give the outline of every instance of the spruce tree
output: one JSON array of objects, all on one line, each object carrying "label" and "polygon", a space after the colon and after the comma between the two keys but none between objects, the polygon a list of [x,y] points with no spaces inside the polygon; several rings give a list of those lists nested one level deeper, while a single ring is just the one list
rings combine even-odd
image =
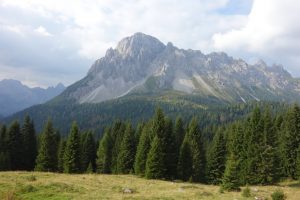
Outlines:
[{"label": "spruce tree", "polygon": [[61,138],[58,148],[58,172],[63,172],[64,170],[64,156],[66,144],[66,141],[62,138]]},{"label": "spruce tree", "polygon": [[178,156],[177,150],[175,137],[173,131],[173,124],[171,119],[167,118],[165,120],[165,134],[164,139],[165,137],[166,153],[166,164],[167,172],[166,177],[169,179],[173,179],[175,178],[177,174],[177,170]]},{"label": "spruce tree", "polygon": [[6,152],[8,148],[7,147],[7,141],[8,139],[6,127],[5,125],[2,125],[0,131],[0,152]]},{"label": "spruce tree", "polygon": [[296,179],[296,167],[297,153],[299,145],[300,131],[300,108],[295,104],[287,113],[284,130],[283,141],[283,149],[282,147],[284,158],[284,165],[286,173],[290,178]]},{"label": "spruce tree", "polygon": [[21,170],[22,168],[23,149],[22,139],[20,131],[20,126],[18,122],[17,121],[13,121],[8,130],[7,136],[8,136],[7,142],[7,146],[10,159],[10,166],[12,170]]},{"label": "spruce tree", "polygon": [[94,137],[91,131],[87,132],[86,136],[83,141],[82,147],[81,162],[81,167],[83,172],[87,171],[87,169],[90,163],[92,164],[92,168],[95,169],[96,165],[95,163],[96,157],[96,146]]},{"label": "spruce tree", "polygon": [[190,147],[192,156],[192,169],[191,180],[194,182],[205,182],[205,155],[202,138],[201,137],[201,133],[196,118],[193,118],[189,126],[189,130],[188,134],[189,142]]},{"label": "spruce tree", "polygon": [[185,134],[184,125],[181,117],[177,117],[175,123],[175,127],[174,132],[175,138],[177,149],[177,153],[179,153],[181,145],[183,141]]},{"label": "spruce tree", "polygon": [[48,120],[41,135],[39,147],[38,156],[37,155],[35,170],[38,171],[52,171],[52,172],[57,170],[57,137],[53,128],[51,120]]},{"label": "spruce tree", "polygon": [[226,161],[226,166],[224,174],[222,181],[222,186],[221,186],[224,190],[231,191],[239,191],[240,189],[239,177],[238,172],[238,159],[232,154],[229,158],[227,162]]},{"label": "spruce tree", "polygon": [[264,150],[264,140],[265,138],[263,132],[263,121],[261,116],[261,112],[259,108],[255,108],[252,114],[249,122],[246,140],[248,142],[247,149],[247,156],[245,172],[246,172],[246,182],[249,184],[257,184],[261,183],[262,175],[259,170],[259,169],[262,165],[263,161],[262,160],[262,153]]},{"label": "spruce tree", "polygon": [[79,129],[76,122],[73,122],[68,138],[65,149],[64,158],[64,172],[67,173],[79,173],[81,168],[80,158],[80,140]]},{"label": "spruce tree", "polygon": [[135,141],[136,143],[135,132],[130,123],[127,123],[123,139],[120,147],[120,151],[118,155],[117,168],[117,172],[121,174],[127,174],[131,172],[133,172],[133,168],[135,156],[136,148]]},{"label": "spruce tree", "polygon": [[146,164],[147,156],[149,152],[151,145],[151,141],[150,136],[151,132],[150,127],[151,129],[151,123],[147,123],[143,128],[139,141],[137,148],[135,159],[134,168],[135,174],[140,175],[144,175],[145,173]]},{"label": "spruce tree", "polygon": [[10,158],[8,152],[3,151],[1,152],[0,153],[0,171],[7,171],[11,169],[10,164]]},{"label": "spruce tree", "polygon": [[99,173],[104,173],[106,174],[111,173],[112,152],[113,145],[113,141],[111,135],[111,131],[108,127],[107,129],[106,127],[104,135],[99,144],[99,146],[97,152],[97,157],[96,161],[97,171]]},{"label": "spruce tree", "polygon": [[222,181],[223,174],[225,169],[226,155],[226,142],[224,138],[224,136],[223,129],[219,129],[215,135],[213,139],[212,146],[210,150],[208,155],[207,166],[208,175],[207,176],[208,182],[212,184],[220,184]]},{"label": "spruce tree", "polygon": [[165,160],[165,152],[163,140],[156,135],[151,145],[151,148],[148,154],[146,164],[146,170],[145,174],[146,178],[151,179],[162,179],[166,178],[166,172],[167,172]]},{"label": "spruce tree", "polygon": [[34,124],[32,120],[31,120],[29,116],[26,116],[21,130],[23,146],[23,150],[22,169],[27,170],[33,170],[35,165],[35,162],[37,154],[37,144],[35,132]]},{"label": "spruce tree", "polygon": [[125,129],[125,124],[122,122],[118,120],[113,124],[111,131],[112,147],[112,153],[111,158],[112,156],[111,163],[111,172],[115,174],[117,173],[117,166],[118,154],[119,154],[122,141]]},{"label": "spruce tree", "polygon": [[146,178],[153,179],[157,179],[168,178],[167,159],[167,153],[168,149],[167,145],[165,119],[163,112],[160,108],[158,108],[155,113],[152,124],[152,128],[151,129],[153,133],[154,137],[153,141],[151,143],[151,147],[147,157],[146,166]]},{"label": "spruce tree", "polygon": [[277,150],[277,134],[275,130],[275,128],[273,124],[273,121],[269,108],[267,108],[264,113],[263,118],[263,126],[264,126],[263,130],[264,140],[262,144],[262,150],[260,159],[261,161],[258,166],[258,173],[260,178],[261,179],[257,181],[262,184],[268,184],[272,183],[277,180],[278,180],[278,171],[279,167],[277,163],[279,162],[279,158],[277,155],[278,151]]},{"label": "spruce tree", "polygon": [[181,145],[180,150],[178,162],[177,169],[177,174],[180,179],[184,181],[187,181],[191,179],[192,171],[192,159],[191,155],[192,155],[190,147],[188,140],[188,136],[186,135]]}]

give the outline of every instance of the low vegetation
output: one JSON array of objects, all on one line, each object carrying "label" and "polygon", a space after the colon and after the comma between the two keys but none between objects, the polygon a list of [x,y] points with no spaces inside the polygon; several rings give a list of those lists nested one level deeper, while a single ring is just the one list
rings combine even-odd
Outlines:
[{"label": "low vegetation", "polygon": [[[91,174],[65,174],[41,172],[0,172],[0,199],[9,200],[25,200],[30,199],[45,200],[49,199],[54,200],[75,199],[87,199],[91,200],[96,199],[161,199],[167,200],[176,199],[184,200],[185,199],[203,199],[207,200],[214,199],[230,200],[235,199],[239,200],[260,198],[261,199],[280,199],[281,194],[285,195],[286,199],[291,200],[298,200],[300,195],[300,185],[295,181],[284,182],[274,186],[249,186],[248,188],[251,192],[251,198],[243,197],[243,192],[226,192],[220,193],[218,186],[175,181],[149,180],[132,175],[113,175]],[[29,178],[30,177],[35,177],[35,179]]]}]

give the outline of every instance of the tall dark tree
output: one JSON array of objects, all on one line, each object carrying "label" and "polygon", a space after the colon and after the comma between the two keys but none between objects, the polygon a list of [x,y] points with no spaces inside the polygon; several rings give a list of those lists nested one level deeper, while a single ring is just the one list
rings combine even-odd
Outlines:
[{"label": "tall dark tree", "polygon": [[219,129],[215,135],[213,139],[212,145],[208,155],[207,162],[207,172],[208,170],[207,178],[209,183],[215,184],[219,184],[221,183],[225,168],[226,156],[226,142],[224,136],[224,131],[223,129]]},{"label": "tall dark tree", "polygon": [[147,157],[146,166],[146,177],[150,179],[156,179],[167,178],[167,165],[166,161],[167,149],[166,141],[165,118],[162,110],[158,108],[155,113],[153,120],[152,129],[153,135],[155,135],[153,141],[152,141],[150,150]]},{"label": "tall dark tree", "polygon": [[140,175],[144,175],[145,173],[146,164],[147,156],[151,146],[151,141],[150,137],[151,131],[150,129],[152,124],[151,123],[147,123],[143,128],[139,141],[137,148],[135,159],[134,168],[135,174]]},{"label": "tall dark tree", "polygon": [[38,171],[56,171],[57,169],[57,137],[54,130],[51,120],[48,120],[41,135],[39,147],[38,156],[37,155],[35,170]]},{"label": "tall dark tree", "polygon": [[111,131],[112,147],[112,153],[111,158],[112,156],[111,163],[111,172],[114,173],[118,173],[117,166],[118,155],[120,151],[121,145],[125,130],[125,124],[122,122],[118,120],[113,124]]},{"label": "tall dark tree", "polygon": [[261,161],[259,164],[258,169],[258,173],[260,177],[259,183],[264,184],[268,184],[272,183],[276,180],[278,180],[278,174],[279,168],[278,164],[277,164],[279,160],[277,146],[277,133],[273,124],[273,120],[269,108],[267,108],[264,113],[263,116],[263,133],[264,139],[261,145],[262,145],[262,151],[260,157]]},{"label": "tall dark tree", "polygon": [[134,159],[135,159],[136,146],[135,141],[136,143],[135,133],[134,129],[133,129],[131,124],[128,122],[126,126],[126,127],[123,140],[122,141],[120,148],[120,151],[118,155],[117,170],[118,173],[123,174],[127,174],[131,172],[133,172]]},{"label": "tall dark tree", "polygon": [[81,168],[80,151],[80,139],[79,130],[78,126],[76,122],[73,122],[68,138],[65,149],[64,158],[64,172],[67,173],[79,173]]},{"label": "tall dark tree", "polygon": [[7,141],[8,139],[6,127],[5,125],[2,125],[0,129],[0,152],[6,152],[7,150]]},{"label": "tall dark tree", "polygon": [[60,142],[58,146],[58,172],[63,172],[64,170],[64,154],[65,152],[66,142],[64,138],[62,138],[61,137]]},{"label": "tall dark tree", "polygon": [[195,117],[190,122],[188,135],[192,158],[192,168],[191,181],[198,182],[205,182],[205,155],[203,143],[199,126]]},{"label": "tall dark tree", "polygon": [[238,172],[238,165],[239,160],[232,154],[229,158],[227,162],[226,161],[226,166],[224,174],[222,181],[222,186],[221,186],[224,190],[231,191],[239,191],[240,189],[240,182]]},{"label": "tall dark tree", "polygon": [[166,174],[168,179],[174,179],[177,175],[177,170],[178,156],[176,142],[173,130],[173,124],[171,119],[167,118],[165,120],[165,136],[164,134],[166,149],[166,164],[167,174]]},{"label": "tall dark tree", "polygon": [[20,131],[20,126],[18,122],[16,121],[14,121],[9,127],[7,136],[8,136],[7,142],[7,146],[10,159],[10,166],[12,170],[18,170],[22,169],[22,164],[23,152],[22,147],[23,149],[22,139]]},{"label": "tall dark tree", "polygon": [[261,183],[262,175],[259,170],[259,166],[261,166],[263,161],[261,156],[263,151],[264,151],[264,137],[265,139],[263,132],[264,127],[260,109],[259,108],[255,108],[252,114],[248,125],[246,141],[247,141],[247,151],[246,170],[245,168],[246,176],[246,180],[248,184],[256,184]]},{"label": "tall dark tree", "polygon": [[288,112],[286,117],[284,131],[283,141],[283,145],[284,165],[286,173],[290,178],[296,179],[296,167],[297,153],[299,145],[300,135],[300,110],[299,106],[295,104]]},{"label": "tall dark tree", "polygon": [[190,145],[189,144],[187,135],[186,135],[182,143],[180,150],[178,162],[177,169],[177,175],[181,180],[186,181],[190,180],[191,179],[192,169],[192,161]]},{"label": "tall dark tree", "polygon": [[111,173],[111,169],[112,155],[113,142],[111,134],[111,129],[107,128],[106,127],[104,135],[99,144],[99,146],[97,152],[97,157],[96,161],[97,171],[99,173]]},{"label": "tall dark tree", "polygon": [[181,117],[177,117],[175,123],[175,127],[174,132],[177,149],[178,154],[179,153],[181,144],[182,144],[185,134],[184,126],[183,121]]},{"label": "tall dark tree", "polygon": [[37,154],[37,144],[35,132],[34,124],[32,120],[31,120],[29,116],[26,116],[21,130],[23,146],[23,150],[22,169],[27,170],[33,170],[35,165],[35,162]]},{"label": "tall dark tree", "polygon": [[81,162],[81,167],[83,172],[86,172],[88,168],[88,167],[90,163],[94,172],[94,170],[96,166],[95,159],[96,161],[96,146],[94,137],[91,131],[87,132],[86,136],[83,141],[82,147]]}]

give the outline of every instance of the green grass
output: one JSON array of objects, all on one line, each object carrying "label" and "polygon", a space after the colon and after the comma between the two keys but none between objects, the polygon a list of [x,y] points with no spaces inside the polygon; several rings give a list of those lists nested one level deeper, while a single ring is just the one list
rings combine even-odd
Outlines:
[{"label": "green grass", "polygon": [[[80,200],[105,199],[151,199],[164,200],[205,199],[209,200],[216,199],[228,200],[237,199],[254,199],[254,197],[263,197],[271,199],[271,194],[275,191],[282,190],[286,195],[288,200],[299,199],[300,195],[300,186],[299,182],[284,182],[275,186],[248,186],[252,193],[250,198],[243,197],[241,192],[228,192],[220,193],[219,187],[210,185],[176,182],[153,180],[148,180],[130,175],[108,175],[90,174],[74,175],[51,173],[27,172],[0,172],[0,199],[38,199],[43,200],[48,199],[55,200],[76,199]],[[124,193],[124,188],[129,188],[133,193]]]}]

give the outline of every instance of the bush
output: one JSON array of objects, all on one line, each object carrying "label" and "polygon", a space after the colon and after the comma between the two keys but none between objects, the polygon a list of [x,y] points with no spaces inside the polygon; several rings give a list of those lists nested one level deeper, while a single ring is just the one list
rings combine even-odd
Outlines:
[{"label": "bush", "polygon": [[251,197],[251,192],[249,187],[247,185],[244,190],[243,188],[242,195],[244,197]]},{"label": "bush", "polygon": [[279,190],[276,190],[276,191],[272,193],[271,198],[272,196],[272,200],[285,200],[286,198],[285,193],[284,195],[283,191]]}]

